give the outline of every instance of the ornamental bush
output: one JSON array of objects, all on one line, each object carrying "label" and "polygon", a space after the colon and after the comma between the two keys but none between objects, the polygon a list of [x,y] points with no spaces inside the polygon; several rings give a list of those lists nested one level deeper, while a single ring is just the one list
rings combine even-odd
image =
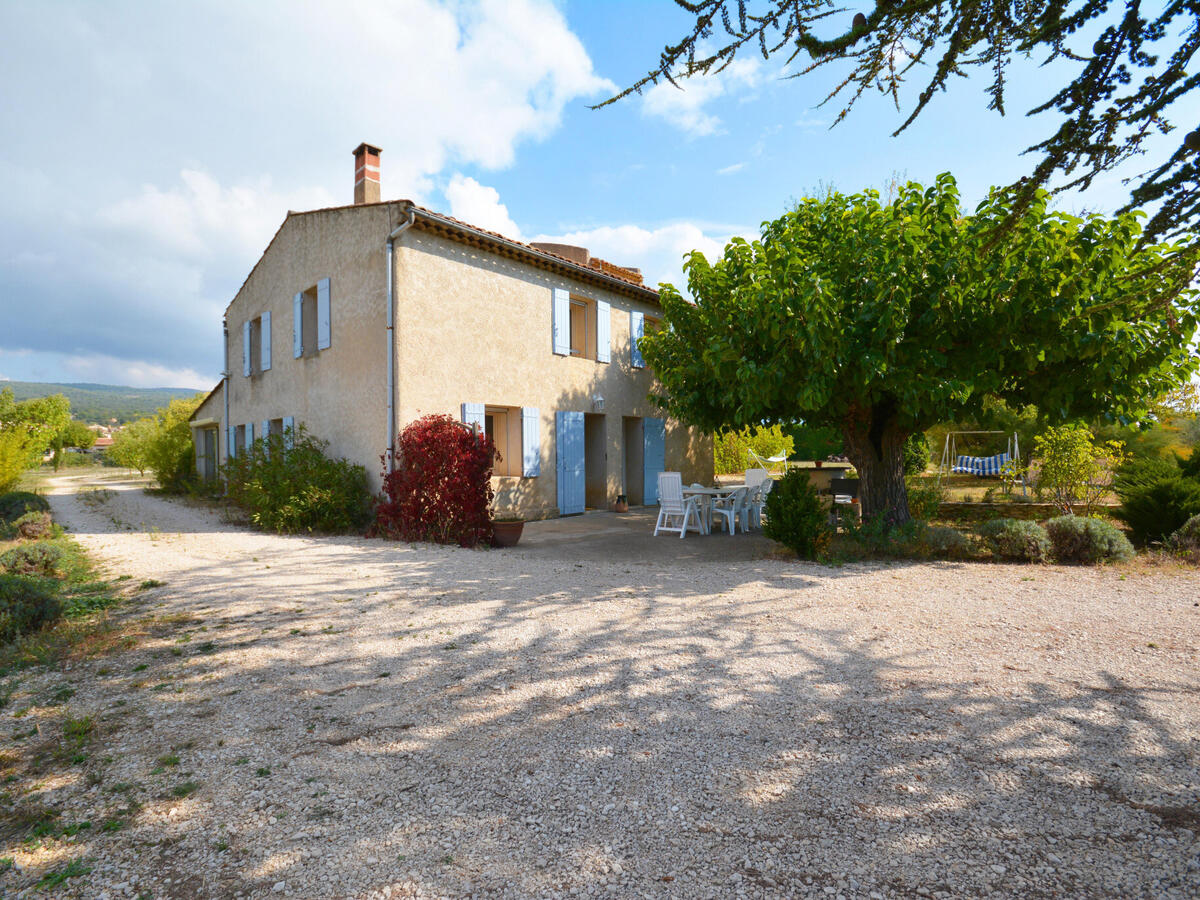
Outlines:
[{"label": "ornamental bush", "polygon": [[50,510],[49,504],[44,497],[33,493],[22,491],[15,491],[0,495],[0,521],[7,522],[12,522],[29,512],[43,512]]},{"label": "ornamental bush", "polygon": [[0,574],[0,642],[7,642],[24,634],[30,633],[56,620],[62,615],[63,609],[56,584],[50,580],[16,575]]},{"label": "ornamental bush", "polygon": [[1123,533],[1110,523],[1102,520],[1068,515],[1054,518],[1047,522],[1046,530],[1051,542],[1054,558],[1060,562],[1090,565],[1103,561],[1125,561],[1131,559],[1135,554],[1132,546]]},{"label": "ornamental bush", "polygon": [[65,555],[62,548],[52,542],[41,541],[34,543],[24,544],[13,548],[0,555],[0,570],[8,574],[19,575],[54,576],[58,574]]},{"label": "ornamental bush", "polygon": [[984,523],[980,528],[980,533],[988,547],[999,558],[1012,561],[1043,562],[1050,551],[1050,540],[1046,530],[1036,523],[1008,518],[1001,518]]},{"label": "ornamental bush", "polygon": [[338,533],[361,531],[370,523],[371,502],[365,469],[344,459],[333,459],[326,455],[327,443],[308,434],[303,425],[285,435],[273,435],[255,440],[250,448],[227,461],[225,471],[228,495],[231,501],[249,513],[251,521],[258,527],[279,533],[317,532]]},{"label": "ornamental bush", "polygon": [[1143,546],[1153,542],[1161,542],[1185,524],[1189,518],[1200,513],[1200,481],[1187,478],[1176,477],[1156,482],[1133,491],[1126,496],[1116,516],[1129,527],[1130,535],[1134,543]]},{"label": "ornamental bush", "polygon": [[49,537],[54,532],[51,513],[43,511],[32,511],[26,513],[15,520],[12,525],[18,536],[23,539],[34,540]]},{"label": "ornamental bush", "polygon": [[1200,555],[1200,515],[1193,515],[1182,526],[1173,533],[1168,540],[1168,548],[1175,553],[1193,556]]},{"label": "ornamental bush", "polygon": [[791,549],[804,559],[817,559],[827,555],[833,536],[828,523],[829,511],[822,503],[807,474],[794,468],[778,481],[766,498],[763,534]]},{"label": "ornamental bush", "polygon": [[971,556],[971,545],[969,539],[957,529],[947,526],[933,526],[928,528],[925,537],[925,542],[931,555],[936,558],[957,560]]},{"label": "ornamental bush", "polygon": [[383,537],[409,541],[426,541],[470,547],[490,544],[492,532],[489,509],[493,496],[491,480],[495,450],[492,440],[446,415],[429,415],[416,420],[403,429],[394,451],[394,470],[384,473],[383,495],[376,504],[376,529]]}]

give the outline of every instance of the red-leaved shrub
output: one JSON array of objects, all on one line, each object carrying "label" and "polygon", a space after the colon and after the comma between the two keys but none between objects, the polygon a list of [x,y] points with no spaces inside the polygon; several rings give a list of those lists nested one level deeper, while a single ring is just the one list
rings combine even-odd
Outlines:
[{"label": "red-leaved shrub", "polygon": [[493,497],[490,481],[495,451],[492,440],[445,415],[429,415],[416,420],[403,429],[394,451],[395,469],[384,473],[383,495],[377,505],[376,530],[385,537],[402,540],[453,543],[466,547],[491,542],[490,504]]}]

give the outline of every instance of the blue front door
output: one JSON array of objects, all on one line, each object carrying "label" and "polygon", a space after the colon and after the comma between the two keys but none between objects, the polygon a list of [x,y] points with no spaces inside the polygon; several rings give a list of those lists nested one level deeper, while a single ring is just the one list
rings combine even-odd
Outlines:
[{"label": "blue front door", "polygon": [[658,503],[658,475],[665,470],[665,423],[663,418],[646,417],[644,421],[643,459],[644,477],[643,498],[646,505]]},{"label": "blue front door", "polygon": [[585,461],[584,412],[560,411],[556,413],[557,489],[560,516],[585,512]]}]

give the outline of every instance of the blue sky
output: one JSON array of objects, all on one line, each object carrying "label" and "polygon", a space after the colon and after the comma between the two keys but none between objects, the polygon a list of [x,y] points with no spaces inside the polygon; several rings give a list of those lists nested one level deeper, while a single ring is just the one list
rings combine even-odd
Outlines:
[{"label": "blue sky", "polygon": [[[1031,166],[1019,153],[1051,128],[1054,120],[1023,116],[1061,80],[1055,69],[1013,67],[1006,118],[987,111],[983,76],[956,83],[900,139],[890,137],[902,114],[877,94],[865,96],[847,121],[829,131],[839,105],[817,108],[837,71],[786,81],[778,63],[747,56],[721,76],[677,90],[668,85],[595,112],[587,107],[648,70],[664,43],[683,34],[689,17],[666,0],[517,0],[441,3],[431,0],[298,4],[276,1],[157,4],[7,2],[0,9],[0,113],[6,123],[0,170],[0,378],[208,388],[220,378],[220,315],[287,211],[352,201],[352,149],[363,139],[382,146],[383,197],[408,198],[520,239],[564,239],[618,263],[641,266],[650,281],[679,281],[679,258],[693,247],[715,254],[732,235],[748,235],[820,184],[850,191],[883,184],[895,173],[923,182],[946,170],[955,173],[968,206]],[[1064,209],[1111,212],[1126,195],[1114,174],[1083,197],[1063,196]],[[1200,119],[1200,103],[1192,102],[1178,118],[1187,127]],[[1135,160],[1123,174],[1147,167]]]}]

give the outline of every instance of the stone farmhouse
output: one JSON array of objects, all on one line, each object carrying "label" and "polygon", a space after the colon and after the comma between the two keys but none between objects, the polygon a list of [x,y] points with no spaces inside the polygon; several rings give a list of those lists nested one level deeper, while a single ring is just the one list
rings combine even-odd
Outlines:
[{"label": "stone farmhouse", "polygon": [[376,490],[382,484],[383,456],[405,424],[429,413],[448,413],[492,436],[498,451],[494,482],[497,510],[536,518],[609,508],[622,493],[632,506],[657,502],[657,474],[665,469],[682,472],[684,482],[712,480],[713,460],[711,437],[664,417],[648,398],[656,383],[638,351],[638,339],[662,319],[657,292],[643,284],[640,272],[591,257],[585,248],[551,244],[525,244],[401,200],[380,202],[380,149],[364,143],[355,150],[354,205],[288,214],[224,314],[225,374],[191,419],[199,473],[214,479],[225,460],[262,437],[301,426],[329,443],[329,452],[366,466]]}]

